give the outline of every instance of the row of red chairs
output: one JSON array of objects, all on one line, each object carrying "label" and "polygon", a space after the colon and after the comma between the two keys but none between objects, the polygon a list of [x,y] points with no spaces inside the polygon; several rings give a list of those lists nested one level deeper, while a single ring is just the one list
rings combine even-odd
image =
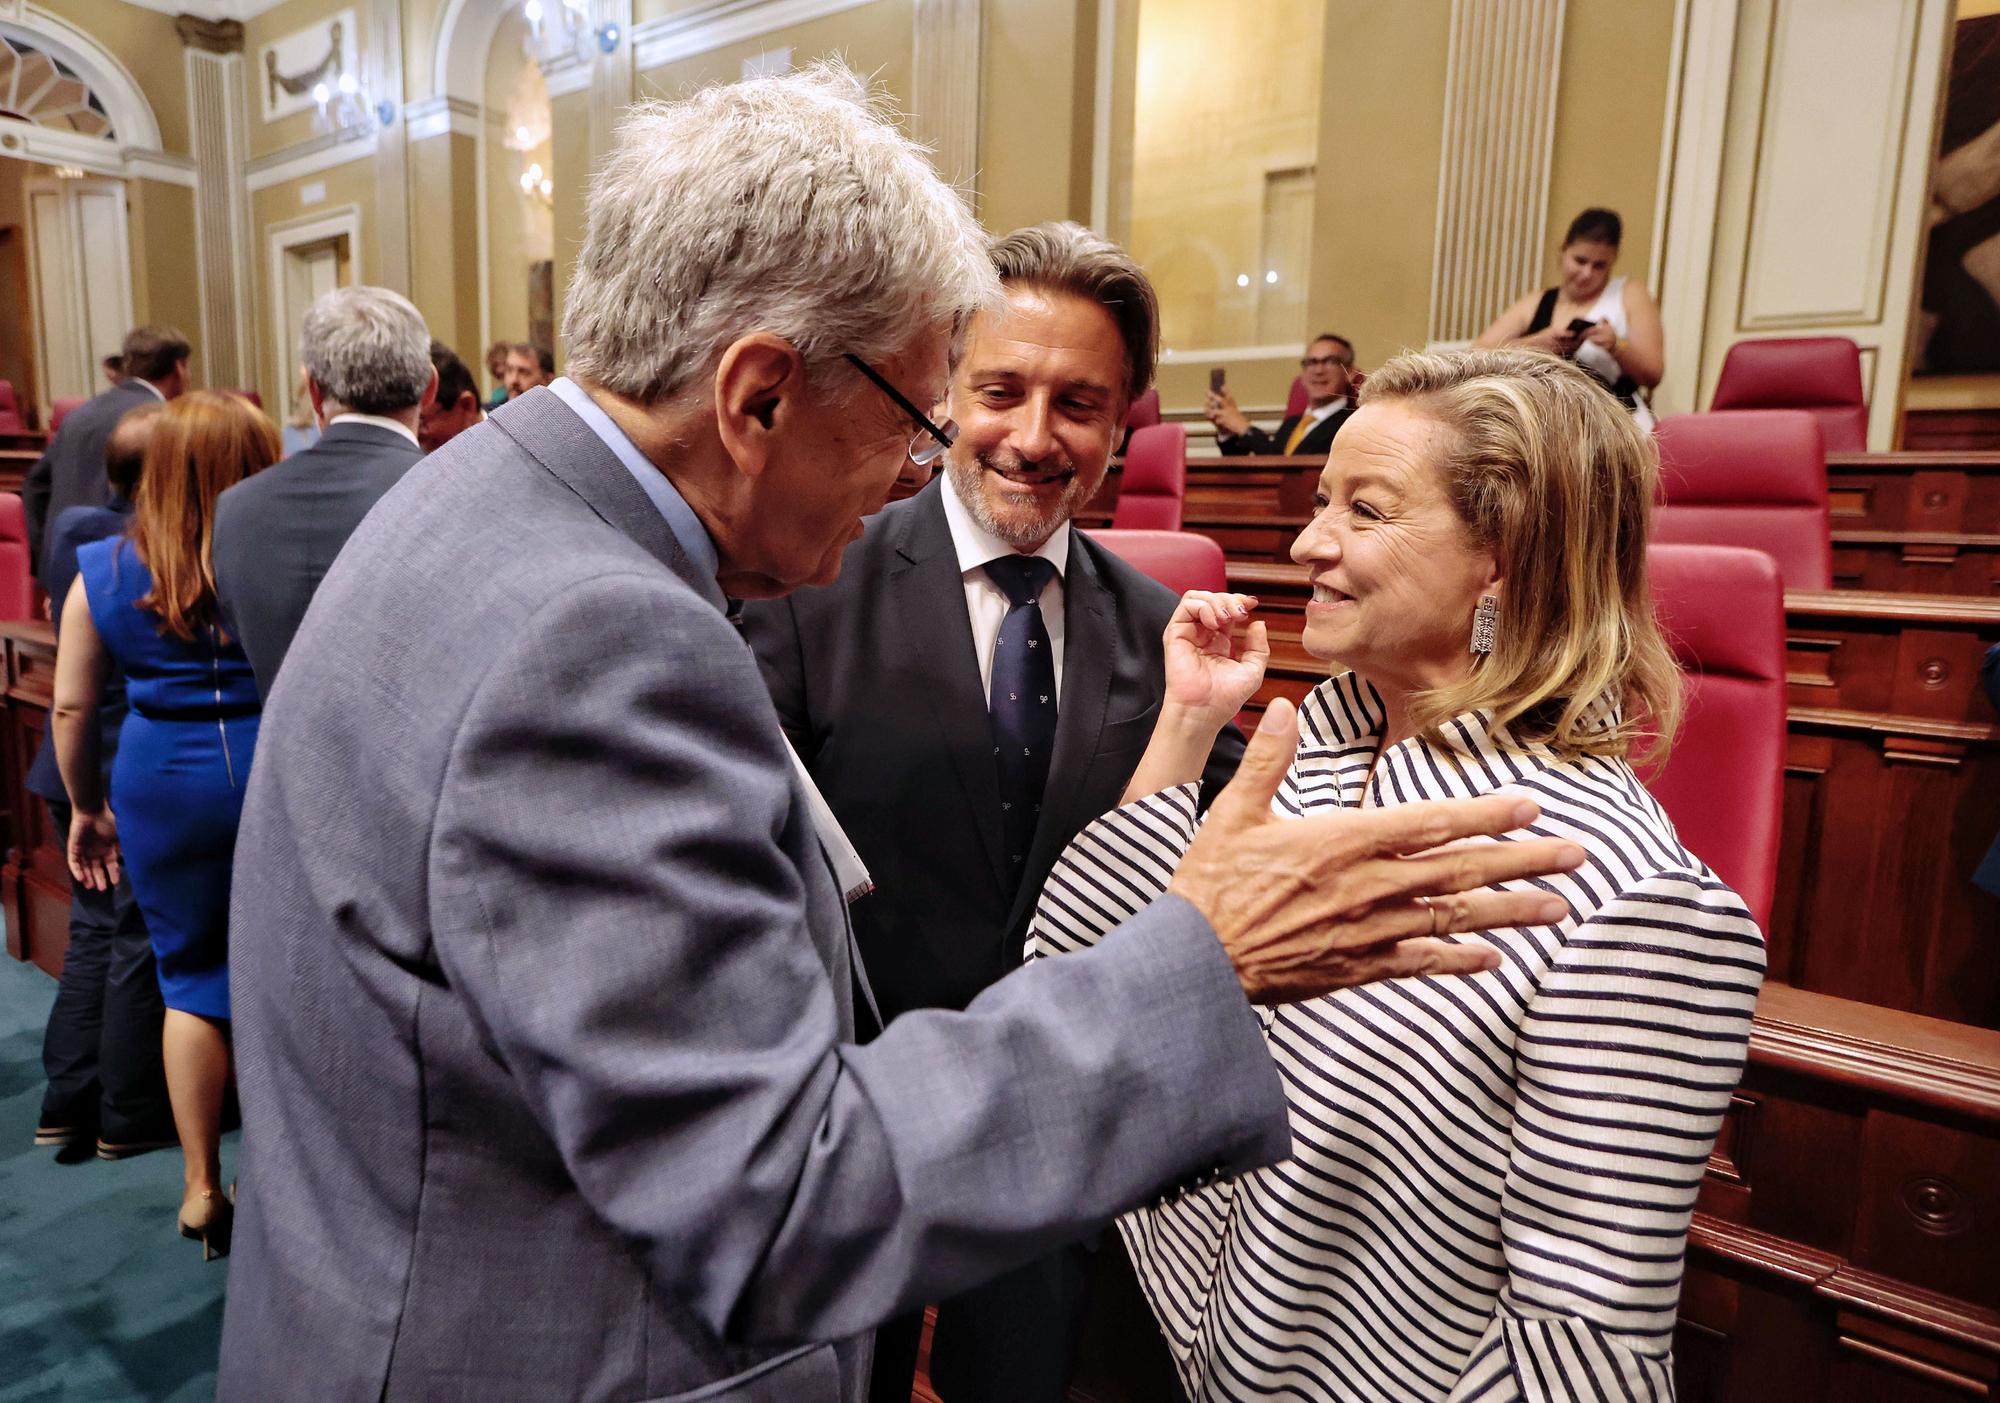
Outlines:
[{"label": "row of red chairs", "polygon": [[[27,427],[20,413],[16,394],[11,382],[0,378],[0,433],[28,433]],[[54,399],[51,405],[48,433],[53,435],[70,412],[88,401],[84,396],[66,396]],[[261,396],[254,388],[231,391],[261,408]]]}]

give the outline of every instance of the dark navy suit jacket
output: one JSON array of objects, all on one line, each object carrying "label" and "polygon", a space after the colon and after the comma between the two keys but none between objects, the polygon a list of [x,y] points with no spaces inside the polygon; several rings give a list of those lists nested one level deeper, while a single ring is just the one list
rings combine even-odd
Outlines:
[{"label": "dark navy suit jacket", "polygon": [[[48,538],[47,566],[43,575],[51,602],[53,619],[59,635],[62,608],[77,574],[77,552],[82,545],[121,534],[127,528],[133,508],[131,502],[114,494],[106,506],[70,506],[56,518]],[[126,710],[125,679],[113,661],[107,674],[100,715],[102,734],[101,758],[104,774],[108,777]],[[45,727],[26,781],[28,791],[51,802],[69,802],[54,753],[51,727]]]},{"label": "dark navy suit jacket", "polygon": [[261,698],[267,696],[316,590],[350,536],[377,501],[424,455],[415,443],[385,426],[350,421],[331,423],[314,445],[226,490],[217,502],[212,555],[224,624],[250,658]]},{"label": "dark navy suit jacket", "polygon": [[160,401],[159,393],[147,383],[129,379],[107,389],[71,412],[23,483],[22,492],[31,555],[37,578],[47,585],[48,528],[69,506],[106,504],[111,494],[105,474],[106,447],[114,427],[131,410]]}]

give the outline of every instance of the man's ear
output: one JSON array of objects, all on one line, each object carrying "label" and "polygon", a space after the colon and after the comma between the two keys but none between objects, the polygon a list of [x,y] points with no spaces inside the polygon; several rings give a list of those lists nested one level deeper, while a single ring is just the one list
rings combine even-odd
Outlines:
[{"label": "man's ear", "polygon": [[439,378],[437,368],[433,366],[426,386],[420,397],[418,404],[419,413],[433,405],[439,386]]},{"label": "man's ear", "polygon": [[471,391],[461,391],[456,403],[447,412],[455,414],[477,414],[481,405],[477,396]]},{"label": "man's ear", "polygon": [[714,402],[718,435],[738,470],[751,478],[761,475],[768,465],[776,435],[786,429],[802,404],[804,385],[804,363],[799,351],[782,337],[760,331],[736,340],[721,354],[714,377]]},{"label": "man's ear", "polygon": [[308,373],[305,377],[306,391],[314,413],[315,420],[323,430],[326,426],[326,414],[322,407],[325,397],[325,392],[316,379]]}]

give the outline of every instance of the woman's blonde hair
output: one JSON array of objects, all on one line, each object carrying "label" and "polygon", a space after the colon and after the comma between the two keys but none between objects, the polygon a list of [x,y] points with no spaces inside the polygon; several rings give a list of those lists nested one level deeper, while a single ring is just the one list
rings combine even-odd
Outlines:
[{"label": "woman's blonde hair", "polygon": [[129,533],[137,554],[153,576],[153,587],[136,605],[157,615],[159,632],[188,640],[216,622],[215,583],[212,561],[212,533],[216,499],[229,487],[271,465],[280,455],[279,435],[261,411],[237,395],[214,391],[193,391],[167,404],[147,445]]},{"label": "woman's blonde hair", "polygon": [[1547,745],[1561,756],[1628,756],[1643,737],[1652,761],[1663,760],[1680,713],[1679,673],[1655,620],[1647,584],[1646,545],[1660,467],[1655,442],[1589,374],[1552,355],[1509,349],[1479,349],[1445,353],[1405,353],[1367,377],[1359,402],[1401,401],[1440,426],[1438,472],[1472,542],[1493,552],[1506,579],[1499,593],[1494,646],[1461,683],[1413,695],[1408,716],[1418,733],[1434,740],[1443,721],[1467,710],[1489,710],[1492,731]]}]

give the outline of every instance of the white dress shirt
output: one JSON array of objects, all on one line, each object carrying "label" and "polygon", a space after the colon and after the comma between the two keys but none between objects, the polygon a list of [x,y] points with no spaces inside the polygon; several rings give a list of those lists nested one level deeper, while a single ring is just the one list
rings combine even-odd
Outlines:
[{"label": "white dress shirt", "polygon": [[1309,404],[1305,410],[1302,417],[1306,424],[1308,433],[1322,420],[1332,414],[1348,407],[1351,402],[1348,396],[1338,396],[1323,405],[1315,406]]},{"label": "white dress shirt", "polygon": [[327,421],[327,427],[349,422],[371,425],[391,430],[406,438],[411,444],[421,447],[416,433],[403,422],[384,416],[355,412],[344,412],[335,415]]},{"label": "white dress shirt", "polygon": [[[990,698],[993,655],[1004,618],[1011,606],[1007,596],[982,568],[988,561],[1019,553],[979,525],[961,500],[948,474],[941,481],[942,500],[962,576],[966,607],[980,670],[982,694]],[[1060,698],[1064,661],[1065,627],[1064,581],[1071,540],[1071,526],[1066,522],[1034,554],[1053,563],[1056,573],[1042,591],[1039,602],[1051,647],[1057,694]]]}]

